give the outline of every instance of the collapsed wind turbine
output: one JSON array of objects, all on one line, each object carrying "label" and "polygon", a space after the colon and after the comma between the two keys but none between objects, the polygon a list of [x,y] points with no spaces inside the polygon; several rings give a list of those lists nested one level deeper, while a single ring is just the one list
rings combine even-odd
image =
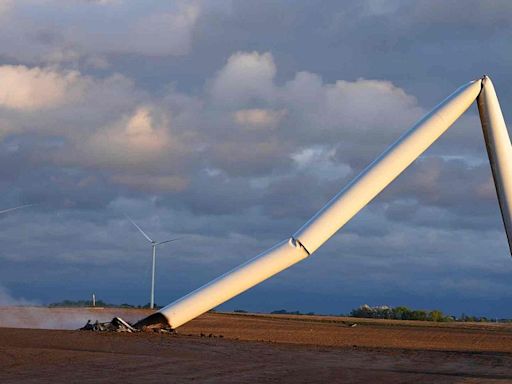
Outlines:
[{"label": "collapsed wind turbine", "polygon": [[357,176],[294,234],[265,252],[259,255],[163,308],[159,311],[138,322],[135,327],[141,328],[145,326],[168,326],[176,328],[306,258],[321,246],[397,177],[450,127],[470,106],[476,100],[501,212],[510,248],[512,253],[512,146],[493,85],[489,77],[485,76],[462,86],[444,100],[405,133]]},{"label": "collapsed wind turbine", "polygon": [[139,231],[151,244],[152,250],[152,274],[151,283],[150,304],[150,308],[153,309],[154,307],[154,298],[155,276],[156,254],[156,247],[159,245],[175,241],[181,238],[176,238],[163,241],[157,242],[149,237],[127,214],[126,217]]}]

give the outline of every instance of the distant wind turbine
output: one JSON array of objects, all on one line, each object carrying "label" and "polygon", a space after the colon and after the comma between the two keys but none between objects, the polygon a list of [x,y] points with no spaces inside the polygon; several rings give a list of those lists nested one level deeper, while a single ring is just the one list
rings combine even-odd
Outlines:
[{"label": "distant wind turbine", "polygon": [[126,217],[138,230],[151,244],[152,250],[152,274],[151,285],[150,304],[150,308],[153,309],[154,307],[154,297],[155,275],[156,251],[156,247],[162,244],[171,242],[182,239],[180,238],[176,238],[158,242],[152,239],[132,220],[129,216],[125,214]]},{"label": "distant wind turbine", "polygon": [[23,205],[15,207],[2,210],[0,210],[0,214],[6,213],[9,212],[16,210],[21,209],[35,205],[33,204],[26,204],[24,205]]}]

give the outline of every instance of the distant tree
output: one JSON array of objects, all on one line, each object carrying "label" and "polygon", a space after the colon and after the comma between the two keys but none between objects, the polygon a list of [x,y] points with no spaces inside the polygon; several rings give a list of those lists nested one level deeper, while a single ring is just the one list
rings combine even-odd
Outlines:
[{"label": "distant tree", "polygon": [[[423,310],[412,310],[404,306],[393,307],[385,306],[376,306],[372,307],[365,304],[351,311],[349,315],[353,317],[364,318],[389,319],[404,320],[435,321],[435,322],[456,321],[455,317],[444,315],[442,311],[438,310],[427,311]],[[471,317],[462,314],[460,319],[457,321],[488,321],[488,319],[484,317],[479,318]]]},{"label": "distant tree", "polygon": [[[92,305],[93,304],[91,300],[65,300],[58,302],[49,304],[49,307],[91,307]],[[96,306],[99,307],[107,307],[111,306],[111,305],[101,300],[97,300],[96,302]]]},{"label": "distant tree", "polygon": [[411,314],[411,320],[418,320],[423,321],[427,320],[427,312],[423,310],[413,310]]},{"label": "distant tree", "polygon": [[350,314],[350,316],[354,317],[363,318],[369,318],[373,317],[373,312],[371,308],[371,307],[366,304],[365,304],[357,308],[352,310]]},{"label": "distant tree", "polygon": [[351,311],[351,317],[368,318],[372,318],[389,319],[393,318],[393,309],[388,306],[380,306],[372,307],[366,304]]},{"label": "distant tree", "polygon": [[393,318],[399,320],[406,320],[410,319],[410,315],[411,311],[410,309],[404,306],[400,306],[393,308]]},{"label": "distant tree", "polygon": [[295,315],[299,315],[302,314],[298,311],[295,311],[291,312],[284,309],[279,309],[281,310],[276,310],[271,312],[271,314],[282,314]]},{"label": "distant tree", "polygon": [[443,313],[441,311],[437,310],[432,310],[428,315],[428,320],[432,321],[439,322],[445,321],[445,317]]}]

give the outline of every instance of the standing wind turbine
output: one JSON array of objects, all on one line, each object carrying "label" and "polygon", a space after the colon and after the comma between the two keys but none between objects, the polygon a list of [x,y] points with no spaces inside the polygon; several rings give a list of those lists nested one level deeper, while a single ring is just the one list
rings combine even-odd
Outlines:
[{"label": "standing wind turbine", "polygon": [[151,283],[150,304],[150,308],[153,309],[154,307],[154,298],[155,276],[156,252],[156,247],[162,244],[175,241],[181,238],[176,238],[163,241],[159,242],[153,240],[133,221],[129,216],[125,214],[126,217],[139,231],[151,244],[152,250],[152,276]]}]

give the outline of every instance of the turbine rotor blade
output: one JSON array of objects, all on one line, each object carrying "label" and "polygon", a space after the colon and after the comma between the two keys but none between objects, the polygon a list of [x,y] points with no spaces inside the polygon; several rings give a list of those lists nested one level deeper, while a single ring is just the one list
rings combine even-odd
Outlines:
[{"label": "turbine rotor blade", "polygon": [[22,209],[28,207],[35,205],[33,204],[26,204],[24,205],[23,205],[15,207],[2,210],[0,210],[0,214],[6,213],[9,212],[16,210]]},{"label": "turbine rotor blade", "polygon": [[126,213],[125,216],[140,232],[149,242],[154,243],[154,241],[138,226]]},{"label": "turbine rotor blade", "polygon": [[154,245],[158,245],[166,243],[175,241],[183,239],[183,237],[179,237],[181,238],[176,238],[168,240],[167,240],[160,242],[159,242]]}]

